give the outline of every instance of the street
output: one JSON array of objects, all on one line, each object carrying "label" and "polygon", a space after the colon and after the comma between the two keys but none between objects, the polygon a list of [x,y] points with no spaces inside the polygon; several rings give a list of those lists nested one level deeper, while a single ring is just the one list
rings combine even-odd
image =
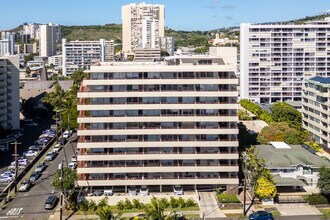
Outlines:
[{"label": "street", "polygon": [[7,218],[18,217],[26,219],[48,219],[51,210],[44,210],[44,204],[49,194],[54,193],[58,194],[51,186],[52,177],[58,168],[58,164],[64,159],[66,154],[66,165],[70,162],[71,158],[76,150],[76,143],[71,143],[69,140],[54,161],[48,162],[48,166],[40,178],[32,188],[27,192],[22,193],[18,193],[5,210],[0,211],[0,218]]},{"label": "street", "polygon": [[[17,141],[21,143],[18,147],[17,151],[20,155],[29,148],[29,146],[33,145],[35,140],[37,140],[40,135],[41,135],[42,131],[47,129],[49,128],[53,121],[51,117],[50,117],[39,123],[37,127],[25,127],[25,130],[22,137],[17,140]],[[4,172],[10,164],[14,159],[12,155],[14,154],[14,145],[10,145],[10,150],[6,151],[0,153],[0,173]],[[6,183],[0,183],[0,192],[1,192],[5,189],[8,184]]]}]

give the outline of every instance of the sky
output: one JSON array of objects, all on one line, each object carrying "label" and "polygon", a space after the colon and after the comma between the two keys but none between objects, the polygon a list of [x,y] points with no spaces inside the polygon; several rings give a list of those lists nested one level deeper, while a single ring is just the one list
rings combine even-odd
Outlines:
[{"label": "sky", "polygon": [[[257,23],[275,21],[283,21],[321,14],[330,9],[330,0],[146,0],[143,2],[154,4],[165,4],[165,26],[177,30],[201,30],[203,31],[216,29],[224,27],[239,26],[240,23]],[[1,2],[0,23],[0,30],[7,29],[12,29],[25,22],[46,23],[55,23],[63,25],[101,25],[111,23],[121,23],[121,6],[130,3],[138,3],[144,1],[112,0],[58,0],[54,1],[46,0],[5,0]]]}]

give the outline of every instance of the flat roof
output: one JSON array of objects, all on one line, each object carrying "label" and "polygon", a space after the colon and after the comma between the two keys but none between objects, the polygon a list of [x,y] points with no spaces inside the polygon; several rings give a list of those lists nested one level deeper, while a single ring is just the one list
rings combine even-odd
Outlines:
[{"label": "flat roof", "polygon": [[291,149],[291,147],[287,144],[284,142],[270,142],[271,145],[277,149]]},{"label": "flat roof", "polygon": [[318,82],[325,84],[330,84],[330,77],[315,76],[315,77],[310,78],[309,80],[315,81]]},{"label": "flat roof", "polygon": [[310,152],[304,148],[300,145],[289,145],[291,149],[285,148],[276,148],[271,145],[256,145],[256,150],[258,158],[265,160],[265,164],[267,168],[282,168],[295,166],[301,164],[307,166],[315,167],[330,166],[330,161],[326,160],[321,157]]}]

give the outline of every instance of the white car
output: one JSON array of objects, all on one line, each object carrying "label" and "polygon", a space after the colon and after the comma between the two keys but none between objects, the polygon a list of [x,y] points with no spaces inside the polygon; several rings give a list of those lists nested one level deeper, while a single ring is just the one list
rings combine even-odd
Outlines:
[{"label": "white car", "polygon": [[13,181],[13,178],[8,176],[0,176],[0,182],[4,183],[5,182],[9,182]]},{"label": "white car", "polygon": [[30,150],[26,152],[25,156],[28,157],[35,157],[38,153],[39,152],[35,151]]},{"label": "white car", "polygon": [[19,189],[17,190],[20,192],[24,192],[28,191],[31,185],[30,181],[28,180],[23,180],[21,185]]},{"label": "white car", "polygon": [[147,187],[146,186],[142,186],[139,191],[139,195],[142,196],[148,196],[149,195],[149,191]]},{"label": "white car", "polygon": [[137,195],[137,188],[134,186],[130,186],[128,189],[128,194],[129,196],[133,196]]},{"label": "white car", "polygon": [[68,139],[70,136],[70,132],[67,130],[65,130],[63,134],[63,138]]},{"label": "white car", "polygon": [[20,158],[16,161],[18,161],[18,163],[26,163],[26,165],[27,165],[29,161],[27,160],[29,159],[24,158]]},{"label": "white car", "polygon": [[184,195],[184,193],[183,189],[180,185],[177,185],[173,186],[173,189],[174,195]]},{"label": "white car", "polygon": [[70,162],[68,165],[68,166],[70,169],[75,170],[77,166],[77,163],[75,162]]},{"label": "white car", "polygon": [[77,162],[77,156],[72,156],[71,162]]},{"label": "white car", "polygon": [[16,172],[7,171],[3,172],[0,176],[3,177],[8,177],[6,176],[12,177],[16,174],[14,173]]},{"label": "white car", "polygon": [[53,149],[53,152],[58,153],[59,153],[59,152],[62,148],[63,147],[59,144],[56,144]]},{"label": "white car", "polygon": [[55,157],[55,153],[52,151],[51,151],[47,153],[45,160],[48,161],[52,161]]},{"label": "white car", "polygon": [[[15,170],[16,168],[15,162],[12,162],[10,166],[9,165],[8,169],[12,169]],[[25,169],[26,165],[22,164],[23,163],[18,163],[18,169]]]}]

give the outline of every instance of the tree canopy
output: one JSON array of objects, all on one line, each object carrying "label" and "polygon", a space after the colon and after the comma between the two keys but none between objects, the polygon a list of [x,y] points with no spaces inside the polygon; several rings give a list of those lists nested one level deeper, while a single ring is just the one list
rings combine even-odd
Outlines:
[{"label": "tree canopy", "polygon": [[279,102],[272,105],[272,117],[274,121],[279,122],[285,122],[291,127],[296,129],[300,129],[302,125],[302,122],[301,113],[295,109],[295,108],[288,104],[283,102]]},{"label": "tree canopy", "polygon": [[257,181],[257,183],[255,189],[255,193],[260,199],[273,198],[276,196],[277,191],[276,187],[273,182],[268,179],[267,178],[262,176]]},{"label": "tree canopy", "polygon": [[328,167],[321,167],[319,171],[319,177],[318,181],[317,186],[320,190],[321,193],[325,195],[330,196],[330,168]]}]

